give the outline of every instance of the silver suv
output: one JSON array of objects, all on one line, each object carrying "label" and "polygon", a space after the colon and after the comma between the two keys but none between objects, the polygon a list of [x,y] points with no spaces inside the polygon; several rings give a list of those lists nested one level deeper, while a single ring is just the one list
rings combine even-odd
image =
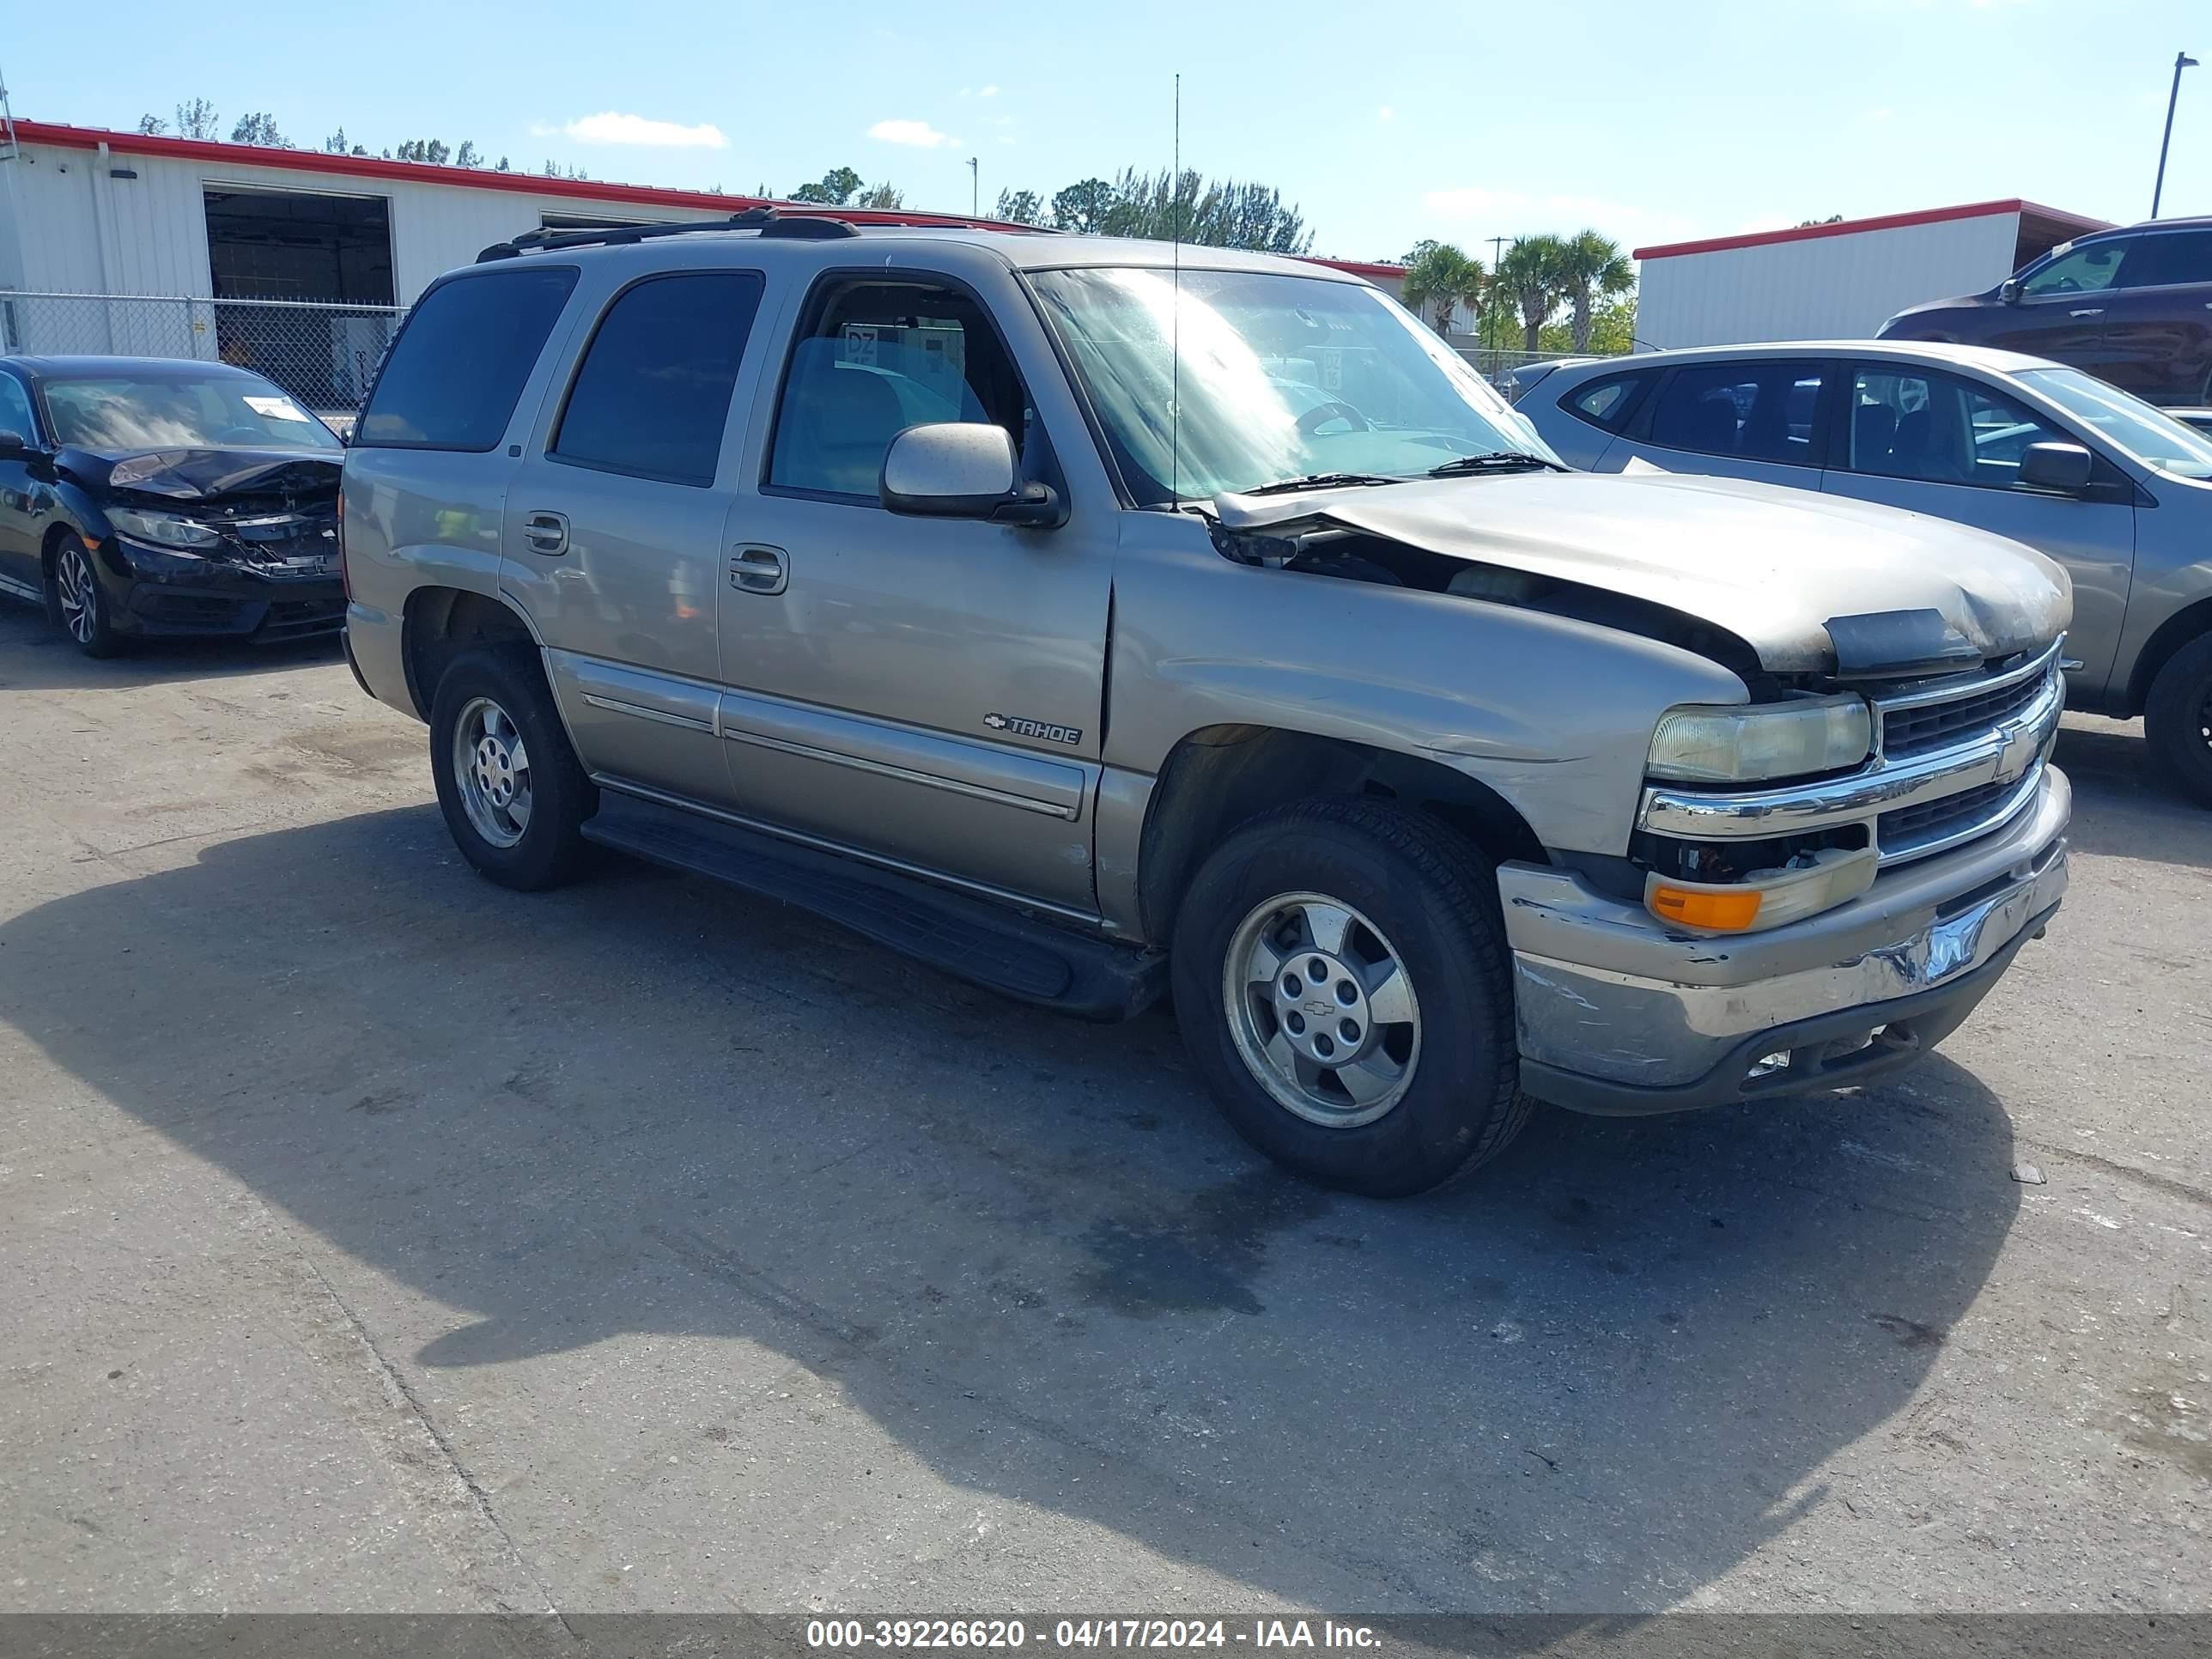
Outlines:
[{"label": "silver suv", "polygon": [[2058,721],[2068,586],[2057,567],[2008,541],[1930,520],[1727,481],[1567,475],[1524,421],[1420,325],[1363,282],[1286,259],[1061,235],[884,230],[757,211],[725,226],[521,237],[435,283],[413,307],[347,452],[343,517],[350,659],[369,694],[428,721],[438,797],[461,852],[492,880],[534,890],[575,875],[595,842],[786,899],[1005,994],[1101,1019],[1128,1016],[1170,992],[1195,1065],[1235,1126],[1270,1154],[1322,1181],[1379,1195],[1426,1189],[1494,1156],[1540,1098],[1598,1113],[1668,1110],[1858,1083],[1913,1057],[1961,1021],[2059,903],[2070,792],[2047,757]]}]

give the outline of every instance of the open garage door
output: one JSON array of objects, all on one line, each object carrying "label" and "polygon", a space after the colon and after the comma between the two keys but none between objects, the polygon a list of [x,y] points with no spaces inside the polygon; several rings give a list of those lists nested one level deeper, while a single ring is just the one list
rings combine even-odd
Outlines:
[{"label": "open garage door", "polygon": [[222,360],[260,372],[318,410],[356,407],[397,325],[388,199],[381,197],[287,191],[210,184],[204,190],[218,355]]}]

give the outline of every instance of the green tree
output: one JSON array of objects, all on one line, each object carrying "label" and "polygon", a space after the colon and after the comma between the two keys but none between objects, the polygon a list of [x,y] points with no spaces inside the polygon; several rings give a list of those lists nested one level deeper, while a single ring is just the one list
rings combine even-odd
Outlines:
[{"label": "green tree", "polygon": [[1589,350],[1595,302],[1599,297],[1610,298],[1628,291],[1634,284],[1634,271],[1618,244],[1593,229],[1586,229],[1563,243],[1559,270],[1571,311],[1571,337],[1574,351],[1579,353]]},{"label": "green tree", "polygon": [[471,141],[464,140],[454,155],[453,165],[462,167],[477,167],[483,165],[483,158]]},{"label": "green tree", "polygon": [[861,190],[848,204],[858,208],[884,210],[896,210],[903,206],[902,191],[887,183],[881,183]]},{"label": "green tree", "polygon": [[148,112],[141,117],[137,128],[137,133],[146,136],[161,136],[166,134],[169,124],[159,116]]},{"label": "green tree", "polygon": [[432,138],[404,141],[396,149],[393,158],[400,161],[444,166],[453,153],[442,140]]},{"label": "green tree", "polygon": [[1103,234],[1115,199],[1115,187],[1106,179],[1091,177],[1054,192],[1051,204],[1051,222],[1056,229],[1090,234]]},{"label": "green tree", "polygon": [[220,118],[216,106],[203,98],[196,97],[176,106],[176,127],[179,137],[193,139],[211,140],[220,137]]},{"label": "green tree", "polygon": [[347,155],[352,146],[342,125],[331,135],[325,140],[322,147],[323,152],[342,155]]},{"label": "green tree", "polygon": [[1036,226],[1043,222],[1044,204],[1036,191],[1002,190],[995,204],[993,216],[1002,222]]},{"label": "green tree", "polygon": [[862,189],[864,180],[850,167],[839,167],[828,173],[818,181],[801,185],[792,192],[789,200],[797,203],[835,206],[852,205],[854,197]]},{"label": "green tree", "polygon": [[1542,327],[1565,294],[1565,245],[1555,235],[1543,234],[1519,239],[1501,255],[1492,279],[1494,290],[1519,310],[1523,331],[1523,350],[1538,351]]},{"label": "green tree", "polygon": [[1483,300],[1485,273],[1482,264],[1454,245],[1431,240],[1422,240],[1407,258],[1401,295],[1408,307],[1425,316],[1439,336],[1448,334],[1457,308],[1462,305],[1478,309]]},{"label": "green tree", "polygon": [[1283,204],[1277,190],[1259,184],[1205,180],[1194,170],[1145,173],[1125,168],[1115,181],[1097,227],[1104,234],[1292,254],[1308,252],[1314,239],[1297,206]]},{"label": "green tree", "polygon": [[229,137],[232,143],[276,148],[290,148],[268,112],[245,114],[235,125]]}]

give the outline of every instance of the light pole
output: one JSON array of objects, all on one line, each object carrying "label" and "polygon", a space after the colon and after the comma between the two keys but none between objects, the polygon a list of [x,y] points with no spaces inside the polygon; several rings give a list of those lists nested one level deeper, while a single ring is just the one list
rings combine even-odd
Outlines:
[{"label": "light pole", "polygon": [[2183,52],[2178,52],[2174,64],[2172,81],[2161,145],[2150,217],[2154,221],[2158,216],[2171,134],[2181,73],[2186,68],[2197,65],[2197,61]]},{"label": "light pole", "polygon": [[978,216],[980,213],[980,186],[979,158],[971,157],[968,164],[971,171],[971,216]]}]

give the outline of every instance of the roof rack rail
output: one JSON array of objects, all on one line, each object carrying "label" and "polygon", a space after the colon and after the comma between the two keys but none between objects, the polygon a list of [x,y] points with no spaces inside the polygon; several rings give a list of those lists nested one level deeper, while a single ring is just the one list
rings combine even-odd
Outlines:
[{"label": "roof rack rail", "polygon": [[596,246],[628,245],[652,238],[696,233],[752,230],[765,237],[799,240],[825,240],[857,236],[860,231],[849,222],[827,216],[787,216],[769,206],[749,208],[726,218],[567,231],[540,229],[521,233],[508,240],[486,247],[477,256],[476,264],[519,257],[526,252],[553,252]]}]

